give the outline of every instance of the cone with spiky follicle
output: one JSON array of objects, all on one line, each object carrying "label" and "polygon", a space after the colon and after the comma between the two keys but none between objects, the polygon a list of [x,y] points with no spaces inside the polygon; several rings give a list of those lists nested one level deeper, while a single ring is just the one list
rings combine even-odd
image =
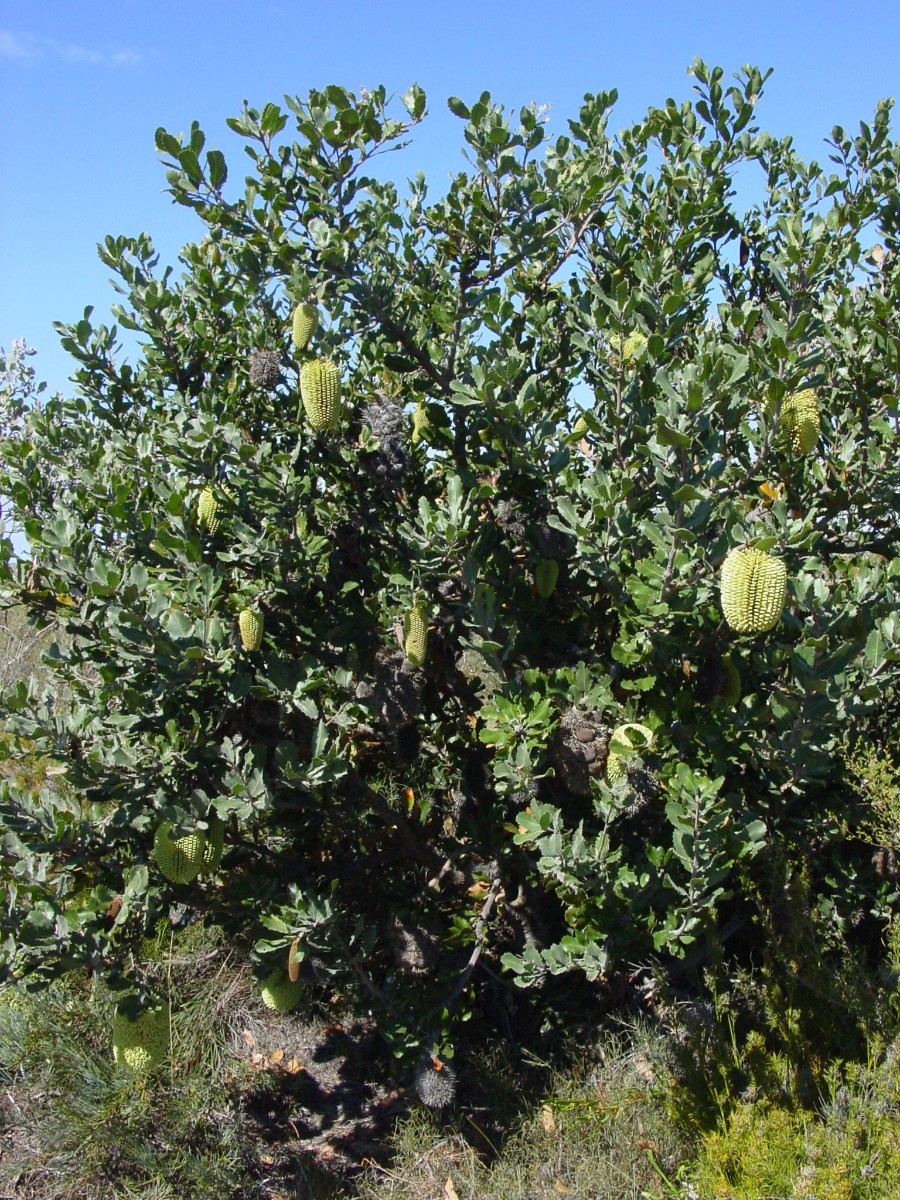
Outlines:
[{"label": "cone with spiky follicle", "polygon": [[292,319],[292,339],[295,347],[300,350],[305,350],[309,344],[318,327],[319,316],[317,307],[309,303],[302,303],[295,308]]},{"label": "cone with spiky follicle", "polygon": [[781,418],[793,452],[799,455],[809,454],[817,445],[821,430],[821,420],[817,395],[814,389],[808,388],[787,397],[782,405]]},{"label": "cone with spiky follicle", "polygon": [[423,668],[427,653],[428,629],[428,619],[427,606],[424,601],[420,601],[410,610],[406,613],[403,620],[404,642],[404,650],[407,660],[415,667]]},{"label": "cone with spiky follicle", "polygon": [[280,967],[272,970],[266,975],[261,984],[261,996],[265,1005],[270,1009],[281,1012],[291,1011],[301,1000],[304,989],[303,984],[298,981],[292,982],[287,972]]},{"label": "cone with spiky follicle", "polygon": [[162,874],[172,882],[181,884],[192,882],[201,871],[206,844],[206,834],[201,830],[195,830],[176,838],[171,837],[173,824],[164,820],[157,828],[154,839],[154,856]]},{"label": "cone with spiky follicle", "polygon": [[736,548],[729,553],[722,566],[720,584],[722,610],[728,624],[739,633],[760,633],[772,629],[780,618],[787,598],[787,572],[783,561],[756,548]]},{"label": "cone with spiky follicle", "polygon": [[[646,726],[639,723],[626,723],[613,730],[606,767],[606,780],[612,786],[626,776],[628,760],[643,749],[649,748],[653,742],[653,732]],[[615,749],[616,744],[628,749]]]},{"label": "cone with spiky follicle", "polygon": [[606,766],[610,734],[599,712],[586,710],[579,706],[575,706],[564,713],[552,740],[551,747],[555,760],[557,777],[565,787],[580,796],[589,796],[591,791],[591,780],[602,777]]},{"label": "cone with spiky follicle", "polygon": [[414,1088],[420,1100],[429,1108],[445,1108],[453,1103],[456,1093],[456,1074],[448,1062],[430,1053],[426,1053],[419,1060],[414,1071]]},{"label": "cone with spiky follicle", "polygon": [[141,1008],[134,996],[119,1004],[113,1024],[112,1045],[114,1060],[137,1074],[147,1073],[166,1059],[169,1046],[169,1008],[162,1000],[154,1006]]},{"label": "cone with spiky follicle", "polygon": [[337,428],[342,412],[340,372],[336,364],[328,359],[313,359],[303,364],[300,375],[300,387],[303,406],[309,423],[319,433]]},{"label": "cone with spiky follicle", "polygon": [[264,625],[264,615],[256,608],[246,607],[240,613],[238,619],[239,632],[244,650],[255,651],[259,649],[262,641]]}]

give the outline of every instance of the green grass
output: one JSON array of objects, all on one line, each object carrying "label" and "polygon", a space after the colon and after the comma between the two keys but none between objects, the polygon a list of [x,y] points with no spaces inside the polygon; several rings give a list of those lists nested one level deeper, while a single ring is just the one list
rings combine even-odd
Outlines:
[{"label": "green grass", "polygon": [[[20,1200],[184,1200],[336,1200],[529,1200],[552,1196],[605,1200],[890,1200],[900,1194],[900,1039],[886,1018],[873,1033],[864,1063],[821,1053],[812,1073],[792,1053],[775,1002],[750,1001],[762,978],[735,980],[726,998],[709,1005],[660,995],[656,1016],[598,1030],[552,1068],[494,1043],[458,1048],[458,1103],[437,1114],[422,1107],[407,1088],[408,1107],[384,1145],[353,1152],[369,1163],[351,1175],[325,1171],[291,1128],[303,1099],[301,1082],[267,1060],[273,1046],[287,1045],[304,1016],[266,1011],[240,954],[233,951],[222,931],[197,923],[174,932],[168,925],[143,946],[142,974],[172,1005],[171,1053],[165,1066],[142,1078],[113,1063],[109,1044],[116,999],[99,983],[70,975],[39,995],[6,986],[0,993],[0,1196]],[[255,1036],[256,1059],[235,1052],[248,1030]]]}]

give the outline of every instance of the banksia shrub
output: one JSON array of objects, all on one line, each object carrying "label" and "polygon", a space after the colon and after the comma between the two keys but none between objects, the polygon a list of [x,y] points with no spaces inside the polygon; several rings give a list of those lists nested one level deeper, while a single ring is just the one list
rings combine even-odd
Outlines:
[{"label": "banksia shrub", "polygon": [[190,882],[196,878],[202,868],[207,836],[199,829],[177,838],[172,839],[171,832],[174,826],[169,822],[162,822],[157,828],[154,839],[154,855],[158,866],[163,875],[172,882],[181,884]]},{"label": "banksia shrub", "polygon": [[302,997],[304,988],[301,982],[292,982],[287,972],[281,968],[275,968],[264,978],[261,984],[261,996],[265,1005],[269,1008],[281,1012],[289,1011],[296,1007]]},{"label": "banksia shrub", "polygon": [[112,1045],[114,1060],[140,1074],[146,1073],[162,1063],[167,1056],[169,1045],[169,1008],[163,1001],[155,1007],[139,1009],[134,997],[119,1004],[114,1021],[112,1036]]},{"label": "banksia shrub", "polygon": [[456,1074],[447,1062],[431,1054],[421,1056],[414,1070],[414,1088],[421,1102],[429,1108],[445,1108],[453,1103],[456,1093]]},{"label": "banksia shrub", "polygon": [[818,443],[821,430],[821,421],[817,396],[814,389],[807,388],[786,398],[783,404],[781,412],[782,421],[794,453],[802,455],[810,453]]},{"label": "banksia shrub", "polygon": [[427,652],[428,628],[427,607],[423,601],[413,607],[404,617],[404,651],[409,662],[414,666],[420,668],[424,666]]},{"label": "banksia shrub", "polygon": [[314,305],[307,303],[302,303],[294,310],[292,321],[292,339],[296,349],[305,350],[308,346],[318,327],[318,310]]},{"label": "banksia shrub", "polygon": [[326,431],[336,429],[341,415],[341,385],[339,369],[335,363],[326,359],[313,359],[303,364],[300,375],[300,385],[302,402],[309,422],[316,431]]},{"label": "banksia shrub", "polygon": [[260,648],[263,634],[264,622],[264,615],[256,608],[245,608],[240,613],[238,619],[239,632],[244,649],[254,652]]},{"label": "banksia shrub", "polygon": [[262,349],[251,354],[249,362],[249,378],[253,386],[266,389],[271,389],[277,386],[281,378],[280,357],[273,351]]},{"label": "banksia shrub", "polygon": [[540,561],[535,570],[535,586],[538,596],[545,598],[549,597],[555,589],[559,573],[559,564],[555,559],[550,558]]},{"label": "banksia shrub", "polygon": [[[613,732],[612,741],[622,743],[635,753],[651,746],[653,742],[653,732],[646,726],[639,723],[626,723],[617,727]],[[608,784],[613,785],[625,776],[628,762],[632,755],[610,749],[606,766],[606,776]]]},{"label": "banksia shrub", "polygon": [[771,630],[780,618],[787,596],[787,574],[784,561],[755,548],[736,548],[729,553],[722,566],[720,585],[723,614],[729,625],[739,633],[758,633]]}]

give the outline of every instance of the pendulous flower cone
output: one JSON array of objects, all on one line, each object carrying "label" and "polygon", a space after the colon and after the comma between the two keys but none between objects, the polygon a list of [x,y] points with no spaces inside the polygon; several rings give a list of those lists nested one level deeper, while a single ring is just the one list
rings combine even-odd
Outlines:
[{"label": "pendulous flower cone", "polygon": [[313,359],[306,362],[301,369],[300,378],[301,397],[307,418],[314,429],[321,432],[336,429],[341,415],[341,385],[339,369],[335,363],[326,359]]},{"label": "pendulous flower cone", "polygon": [[148,1072],[165,1061],[169,1045],[169,1007],[163,1003],[159,1007],[146,1010],[135,1018],[120,1007],[116,1014],[113,1027],[112,1044],[114,1060],[141,1074]]},{"label": "pendulous flower cone", "polygon": [[318,310],[314,305],[307,303],[302,303],[295,309],[292,319],[292,339],[296,348],[302,350],[306,349],[315,333],[318,326]]},{"label": "pendulous flower cone", "polygon": [[257,609],[251,608],[245,608],[240,613],[238,619],[239,630],[243,647],[249,651],[259,650],[262,640],[264,625],[264,614]]},{"label": "pendulous flower cone", "polygon": [[549,597],[555,589],[559,573],[559,564],[557,560],[550,558],[540,560],[535,569],[535,586],[538,596],[545,598]]},{"label": "pendulous flower cone", "polygon": [[782,407],[782,420],[790,441],[791,447],[795,454],[804,455],[810,453],[818,443],[821,430],[821,420],[817,395],[815,389],[807,388],[788,397]]},{"label": "pendulous flower cone", "polygon": [[404,649],[406,657],[411,664],[416,667],[424,667],[427,651],[428,627],[427,613],[424,605],[417,605],[404,616]]},{"label": "pendulous flower cone", "polygon": [[783,561],[756,548],[736,548],[729,553],[721,567],[720,588],[723,613],[729,625],[739,633],[759,633],[772,629],[779,620],[787,599],[787,572]]},{"label": "pendulous flower cone", "polygon": [[157,828],[154,839],[154,855],[160,870],[165,877],[176,883],[187,883],[195,879],[201,870],[206,843],[206,836],[202,831],[196,830],[182,837],[173,839],[171,833],[173,827],[170,822],[162,822]]},{"label": "pendulous flower cone", "polygon": [[[631,747],[636,751],[651,745],[653,741],[653,732],[645,725],[633,722],[620,725],[613,732],[611,741],[617,740]],[[622,779],[625,773],[627,759],[622,755],[611,750],[607,758],[606,771],[607,782],[612,785]]]},{"label": "pendulous flower cone", "polygon": [[291,982],[287,972],[280,968],[274,968],[263,980],[261,986],[261,994],[264,1004],[270,1009],[283,1012],[292,1010],[299,1002],[303,993],[303,984],[299,982]]}]

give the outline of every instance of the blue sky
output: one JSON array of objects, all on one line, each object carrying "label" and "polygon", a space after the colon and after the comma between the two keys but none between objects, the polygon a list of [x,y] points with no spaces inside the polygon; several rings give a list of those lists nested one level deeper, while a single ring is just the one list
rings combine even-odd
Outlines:
[{"label": "blue sky", "polygon": [[472,100],[484,89],[511,108],[530,101],[550,105],[550,131],[561,132],[585,93],[617,87],[620,98],[611,125],[619,129],[671,95],[680,101],[692,95],[686,69],[696,55],[732,74],[744,63],[776,69],[757,112],[762,126],[781,136],[790,133],[806,157],[826,157],[822,140],[836,123],[854,131],[871,116],[878,98],[900,95],[900,3],[896,0],[754,3],[643,0],[642,4],[489,0],[379,0],[316,4],[190,0],[92,0],[88,3],[0,0],[0,346],[22,337],[38,349],[37,371],[53,388],[66,389],[71,363],[57,346],[52,320],[77,320],[88,303],[102,319],[115,297],[94,246],[107,234],[150,232],[165,262],[174,262],[180,245],[203,234],[200,221],[171,204],[152,138],[157,125],[178,133],[198,119],[210,145],[224,150],[234,178],[242,173],[241,141],[224,124],[246,98],[254,107],[336,81],[354,90],[379,83],[399,94],[415,80],[428,92],[430,117],[417,129],[414,145],[390,163],[398,180],[424,169],[434,195],[450,172],[461,168],[461,126],[445,107],[448,94]]}]

